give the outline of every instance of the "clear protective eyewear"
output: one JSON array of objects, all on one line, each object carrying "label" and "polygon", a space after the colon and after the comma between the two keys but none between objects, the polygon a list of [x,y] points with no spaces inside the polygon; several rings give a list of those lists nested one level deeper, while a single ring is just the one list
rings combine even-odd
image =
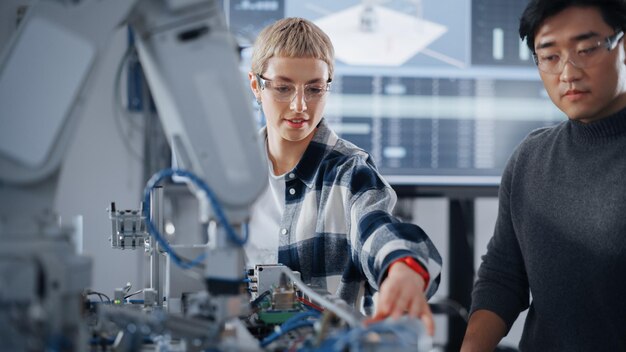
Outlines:
[{"label": "clear protective eyewear", "polygon": [[[292,83],[270,80],[263,77],[259,74],[256,74],[256,78],[259,85],[262,90],[267,90],[277,102],[291,102],[297,96],[297,86]],[[327,82],[321,83],[312,83],[303,85],[304,98],[305,102],[313,102],[318,100],[324,96],[330,90],[331,82],[331,78]]]},{"label": "clear protective eyewear", "polygon": [[624,34],[621,30],[614,34],[603,39],[599,40],[592,38],[578,42],[574,48],[570,48],[567,56],[561,54],[564,52],[559,48],[553,47],[544,48],[536,50],[533,54],[533,58],[539,70],[546,73],[553,74],[561,73],[566,63],[569,62],[574,66],[581,69],[590,68],[600,63],[617,45]]}]

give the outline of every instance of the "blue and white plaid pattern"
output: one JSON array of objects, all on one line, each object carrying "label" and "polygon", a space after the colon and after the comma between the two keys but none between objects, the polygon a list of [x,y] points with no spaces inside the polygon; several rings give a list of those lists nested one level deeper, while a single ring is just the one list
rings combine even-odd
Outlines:
[{"label": "blue and white plaid pattern", "polygon": [[[303,281],[323,289],[338,285],[335,294],[350,304],[355,305],[362,281],[365,283],[365,306],[366,312],[371,304],[371,294],[378,288],[389,265],[396,259],[407,256],[413,257],[427,269],[431,278],[426,293],[429,298],[435,293],[439,284],[442,260],[439,253],[423,230],[415,224],[402,223],[390,214],[397,200],[396,194],[378,172],[369,154],[351,143],[338,137],[322,119],[313,138],[300,161],[292,171],[286,174],[285,208],[280,226],[278,261],[301,274]],[[266,128],[261,129],[261,137],[266,137]]]}]

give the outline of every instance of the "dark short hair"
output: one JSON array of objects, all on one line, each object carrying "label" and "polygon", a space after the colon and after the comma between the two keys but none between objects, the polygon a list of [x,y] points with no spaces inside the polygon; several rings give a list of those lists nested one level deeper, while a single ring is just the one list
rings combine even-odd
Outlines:
[{"label": "dark short hair", "polygon": [[589,7],[594,7],[599,10],[605,22],[615,30],[624,30],[626,27],[626,0],[530,0],[520,19],[519,34],[522,40],[526,39],[526,42],[530,50],[534,52],[534,41],[537,30],[546,18],[550,17],[557,14],[563,10],[572,6]]}]

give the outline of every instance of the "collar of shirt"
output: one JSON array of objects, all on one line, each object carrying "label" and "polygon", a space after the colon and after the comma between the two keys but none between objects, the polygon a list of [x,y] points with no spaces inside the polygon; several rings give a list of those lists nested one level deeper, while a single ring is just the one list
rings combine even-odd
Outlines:
[{"label": "collar of shirt", "polygon": [[[333,150],[339,138],[336,133],[329,128],[325,120],[323,118],[318,125],[313,138],[302,157],[294,169],[286,174],[288,177],[292,173],[299,179],[309,188],[313,188],[315,178],[325,157]],[[267,128],[265,125],[259,133],[264,141],[267,137]]]}]

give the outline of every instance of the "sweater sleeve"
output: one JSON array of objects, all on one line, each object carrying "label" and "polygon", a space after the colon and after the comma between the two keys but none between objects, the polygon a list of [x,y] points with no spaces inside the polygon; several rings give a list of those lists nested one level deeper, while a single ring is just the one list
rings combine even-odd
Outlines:
[{"label": "sweater sleeve", "polygon": [[349,212],[349,239],[353,263],[359,263],[362,273],[367,279],[371,287],[377,290],[389,266],[397,259],[408,256],[412,257],[420,263],[428,272],[431,278],[426,291],[426,297],[431,297],[436,292],[440,279],[442,260],[437,250],[425,232],[417,225],[401,222],[390,214],[396,202],[396,195],[393,190],[370,165],[360,165],[354,169],[351,178],[350,196],[347,200]]},{"label": "sweater sleeve", "polygon": [[507,326],[507,332],[511,327],[520,312],[528,308],[529,304],[529,285],[522,255],[518,242],[512,219],[512,206],[511,202],[512,186],[515,176],[514,170],[520,153],[518,148],[508,162],[502,177],[499,192],[499,209],[494,234],[488,245],[487,252],[482,258],[482,263],[478,271],[477,280],[473,288],[471,313],[480,309],[492,311],[502,318]]}]

